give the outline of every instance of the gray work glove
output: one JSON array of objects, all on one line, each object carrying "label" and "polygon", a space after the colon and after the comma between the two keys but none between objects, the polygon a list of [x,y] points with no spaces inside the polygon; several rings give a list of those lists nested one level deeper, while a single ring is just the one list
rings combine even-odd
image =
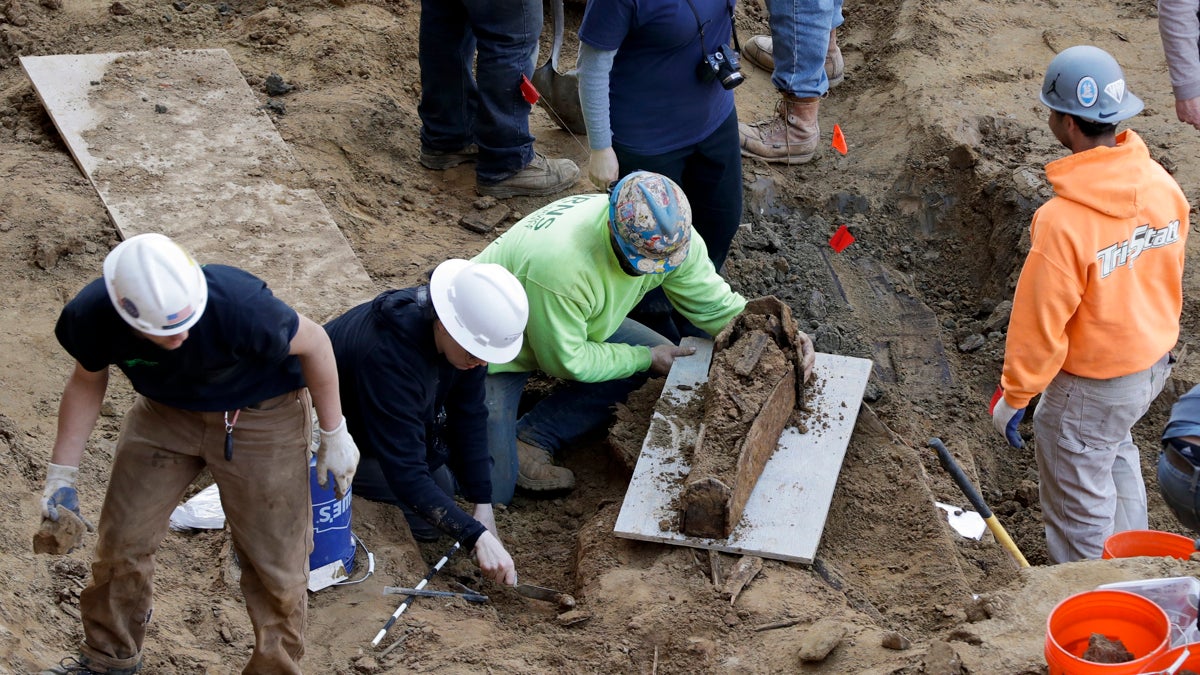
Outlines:
[{"label": "gray work glove", "polygon": [[360,454],[354,441],[348,431],[344,416],[340,424],[332,431],[320,430],[320,445],[317,451],[317,461],[316,468],[319,485],[324,489],[328,483],[328,474],[333,473],[335,485],[335,494],[338,499],[343,498],[350,488],[356,469]]}]

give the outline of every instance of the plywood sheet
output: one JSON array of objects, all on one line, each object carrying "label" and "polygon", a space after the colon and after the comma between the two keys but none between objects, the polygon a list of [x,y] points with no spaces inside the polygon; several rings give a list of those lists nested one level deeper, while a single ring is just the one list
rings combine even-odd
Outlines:
[{"label": "plywood sheet", "polygon": [[224,263],[243,268],[263,278],[280,298],[319,323],[374,295],[374,285],[314,190],[304,188],[307,178],[225,50],[160,50],[144,52],[21,57],[20,62],[80,168],[94,185],[122,236],[160,231],[182,243],[201,263]]},{"label": "plywood sheet", "polygon": [[767,464],[746,505],[742,521],[726,539],[690,538],[675,531],[677,498],[689,468],[682,448],[690,447],[697,433],[696,420],[672,412],[686,408],[706,380],[712,353],[712,341],[687,338],[684,343],[698,347],[695,356],[677,359],[669,374],[615,526],[614,534],[628,538],[745,554],[808,564],[814,560],[842,463],[872,367],[870,360],[818,352],[808,406],[812,411],[801,418],[807,429],[803,432],[794,426],[783,429],[777,450]]}]

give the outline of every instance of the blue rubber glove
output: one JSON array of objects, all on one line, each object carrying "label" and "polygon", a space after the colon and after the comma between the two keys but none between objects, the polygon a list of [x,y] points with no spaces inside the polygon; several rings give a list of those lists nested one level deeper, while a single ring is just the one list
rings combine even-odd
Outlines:
[{"label": "blue rubber glove", "polygon": [[1018,425],[1024,416],[1025,408],[1015,409],[1005,401],[1002,388],[998,386],[991,400],[989,411],[992,417],[993,426],[1007,441],[1012,447],[1020,449],[1024,447],[1024,443],[1017,430]]},{"label": "blue rubber glove", "polygon": [[42,516],[56,522],[59,516],[57,507],[62,507],[71,511],[82,518],[79,508],[79,500],[75,485],[78,474],[78,468],[50,463],[47,472],[47,478],[42,499]]}]

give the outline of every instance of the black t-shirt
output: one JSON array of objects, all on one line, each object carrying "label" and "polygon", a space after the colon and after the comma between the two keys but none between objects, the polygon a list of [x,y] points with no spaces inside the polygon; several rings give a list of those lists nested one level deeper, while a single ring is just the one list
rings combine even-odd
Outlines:
[{"label": "black t-shirt", "polygon": [[125,322],[112,305],[102,278],[91,282],[63,308],[54,331],[63,348],[89,371],[96,372],[115,364],[124,372],[137,392],[152,400],[181,409],[197,411],[224,411],[245,407],[305,386],[297,357],[288,355],[290,344],[299,327],[298,313],[274,296],[261,279],[239,269],[222,265],[205,265],[203,269],[208,285],[208,306],[181,346],[173,350],[161,349]]}]

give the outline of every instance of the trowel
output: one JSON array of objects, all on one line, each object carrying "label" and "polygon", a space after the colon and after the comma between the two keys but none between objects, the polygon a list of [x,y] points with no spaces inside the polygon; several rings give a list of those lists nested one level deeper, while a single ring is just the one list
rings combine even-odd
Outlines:
[{"label": "trowel", "polygon": [[566,610],[573,609],[576,605],[575,599],[569,594],[563,592],[548,588],[521,583],[517,582],[512,587],[515,592],[521,596],[536,600],[553,603],[557,604],[561,610]]},{"label": "trowel", "polygon": [[578,77],[574,70],[564,74],[558,71],[559,54],[562,46],[565,20],[564,11],[564,0],[550,0],[553,8],[554,36],[550,58],[546,63],[536,69],[532,76],[532,83],[540,94],[538,101],[560,127],[574,134],[586,134],[586,127],[583,117],[579,95]]}]

